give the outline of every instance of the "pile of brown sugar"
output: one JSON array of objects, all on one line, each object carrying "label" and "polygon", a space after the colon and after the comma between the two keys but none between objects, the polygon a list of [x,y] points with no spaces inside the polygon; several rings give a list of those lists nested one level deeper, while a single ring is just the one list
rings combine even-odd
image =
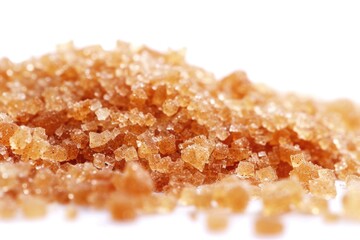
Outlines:
[{"label": "pile of brown sugar", "polygon": [[[127,220],[143,214],[171,211],[179,204],[191,205],[204,210],[225,209],[237,213],[242,213],[253,198],[260,198],[263,203],[262,218],[257,222],[259,231],[274,232],[266,228],[270,216],[278,216],[289,211],[316,214],[330,214],[327,204],[328,200],[336,196],[335,180],[345,180],[349,186],[344,198],[344,215],[360,219],[360,108],[348,101],[321,102],[288,94],[279,94],[261,85],[252,84],[243,72],[236,72],[218,81],[210,72],[186,63],[182,52],[169,51],[163,54],[145,47],[135,48],[126,43],[119,42],[113,51],[105,51],[99,45],[78,49],[71,44],[60,46],[55,52],[17,64],[7,59],[0,59],[0,217],[13,217],[19,209],[28,217],[44,216],[47,203],[79,205],[109,210],[114,219]],[[224,226],[213,217],[209,221],[215,226]]]}]

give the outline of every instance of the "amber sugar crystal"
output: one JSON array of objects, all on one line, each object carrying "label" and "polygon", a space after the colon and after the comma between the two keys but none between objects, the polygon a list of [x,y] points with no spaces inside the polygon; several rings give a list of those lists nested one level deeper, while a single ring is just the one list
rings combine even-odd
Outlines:
[{"label": "amber sugar crystal", "polygon": [[255,222],[255,233],[259,235],[277,235],[283,232],[283,225],[280,220],[276,217],[267,217],[261,216],[257,218]]},{"label": "amber sugar crystal", "polygon": [[[251,83],[243,72],[236,72],[217,80],[213,74],[185,62],[183,52],[160,53],[145,47],[135,47],[119,41],[114,49],[109,51],[96,46],[77,49],[71,43],[60,46],[56,52],[15,64],[4,57],[0,63],[0,216],[7,218],[15,215],[19,208],[26,217],[39,217],[46,213],[46,204],[55,203],[86,206],[109,210],[114,219],[131,220],[142,214],[171,211],[179,204],[192,205],[199,209],[220,209],[240,213],[245,211],[249,201],[255,197],[262,199],[266,218],[256,221],[257,232],[281,232],[281,226],[270,217],[294,210],[315,214],[326,212],[327,200],[336,196],[335,180],[346,180],[351,185],[359,179],[360,135],[360,108],[349,101],[342,100],[326,103],[288,94],[280,94],[263,86]],[[346,214],[359,217],[359,200],[358,187],[352,187],[343,199]],[[210,228],[222,228],[223,224],[210,214],[208,221]],[[304,202],[310,202],[312,207],[304,207]],[[268,231],[268,224],[275,227]]]},{"label": "amber sugar crystal", "polygon": [[213,210],[207,213],[206,219],[207,227],[210,231],[216,232],[220,232],[225,230],[227,227],[229,219],[228,213],[222,211],[218,209],[214,210]]}]

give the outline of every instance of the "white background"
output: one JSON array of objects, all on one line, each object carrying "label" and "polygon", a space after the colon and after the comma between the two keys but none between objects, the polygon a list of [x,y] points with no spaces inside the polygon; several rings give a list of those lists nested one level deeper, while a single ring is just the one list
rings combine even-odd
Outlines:
[{"label": "white background", "polygon": [[[360,2],[354,1],[210,1],[88,1],[12,1],[0,0],[0,57],[9,57],[14,61],[19,61],[54,50],[56,44],[74,40],[76,45],[80,47],[89,44],[101,44],[110,50],[118,39],[140,44],[144,44],[159,50],[186,48],[188,61],[215,73],[217,77],[221,77],[237,69],[245,70],[253,82],[261,82],[281,91],[294,91],[324,99],[346,97],[360,102],[358,83],[360,79]],[[44,221],[28,223],[20,220],[9,223],[0,223],[0,234],[7,236],[13,231],[20,236],[39,233],[43,236],[70,236],[74,233],[78,236],[103,237],[116,239],[153,238],[159,233],[162,239],[175,234],[176,238],[185,237],[189,238],[194,234],[199,237],[224,237],[220,235],[207,235],[203,221],[191,222],[186,214],[181,212],[171,216],[143,218],[134,224],[124,225],[112,224],[105,213],[82,212],[79,219],[73,223],[63,222],[62,211],[55,210],[54,214]],[[331,225],[325,224],[319,219],[294,216],[290,215],[287,220],[287,230],[283,238],[290,238],[310,237],[312,233],[316,234],[322,239],[328,238],[337,239],[343,234],[360,234],[359,226],[349,223]],[[230,231],[225,233],[228,238],[237,239],[249,239],[252,235],[252,214],[232,220]]]}]

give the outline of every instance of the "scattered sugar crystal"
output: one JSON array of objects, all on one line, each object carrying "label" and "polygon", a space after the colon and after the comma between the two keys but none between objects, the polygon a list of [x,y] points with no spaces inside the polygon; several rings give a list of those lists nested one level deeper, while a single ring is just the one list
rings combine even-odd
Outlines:
[{"label": "scattered sugar crystal", "polygon": [[217,203],[220,207],[231,209],[234,212],[243,212],[246,208],[248,204],[249,200],[249,195],[245,188],[238,183],[232,183],[226,184],[226,182],[221,182],[218,186],[214,186],[213,198]]},{"label": "scattered sugar crystal", "polygon": [[245,161],[240,161],[236,170],[236,173],[238,177],[246,179],[247,178],[251,178],[255,176],[255,165],[253,163]]},{"label": "scattered sugar crystal", "polygon": [[2,197],[0,200],[0,219],[9,219],[15,217],[17,210],[18,206],[17,206],[16,202],[15,202],[9,197]]},{"label": "scattered sugar crystal", "polygon": [[184,187],[181,192],[179,200],[180,203],[184,205],[192,205],[194,204],[197,193],[197,192],[196,188],[188,187]]},{"label": "scattered sugar crystal", "polygon": [[64,125],[62,125],[56,129],[54,133],[55,133],[56,136],[61,137],[64,132]]},{"label": "scattered sugar crystal", "polygon": [[177,149],[176,144],[176,140],[174,135],[171,135],[167,136],[163,136],[159,139],[158,144],[159,150],[161,154],[170,154],[175,153]]},{"label": "scattered sugar crystal", "polygon": [[143,209],[142,209],[144,213],[148,213],[152,214],[157,213],[167,213],[171,212],[176,208],[177,204],[177,200],[174,196],[167,195],[160,193],[156,193],[158,194],[153,194],[145,203],[144,201]]},{"label": "scattered sugar crystal", "polygon": [[258,156],[262,161],[267,162],[269,161],[267,154],[265,151],[260,151],[259,153],[258,151]]},{"label": "scattered sugar crystal", "polygon": [[332,223],[333,223],[341,219],[341,215],[339,213],[335,213],[329,212],[325,214],[324,213],[324,218],[325,222]]},{"label": "scattered sugar crystal", "polygon": [[153,126],[156,122],[156,119],[152,114],[148,113],[146,114],[145,114],[144,118],[144,122],[145,126],[149,127]]},{"label": "scattered sugar crystal", "polygon": [[20,126],[15,132],[10,139],[10,145],[12,149],[24,149],[27,145],[31,143],[32,139],[31,129],[27,127],[23,126]]},{"label": "scattered sugar crystal", "polygon": [[66,218],[69,220],[73,220],[77,217],[78,213],[78,212],[75,206],[74,206],[71,205],[67,207],[66,212]]},{"label": "scattered sugar crystal", "polygon": [[3,123],[12,123],[14,122],[12,118],[7,114],[2,112],[0,112],[0,122]]},{"label": "scattered sugar crystal", "polygon": [[18,127],[16,124],[5,122],[0,122],[0,144],[7,146],[11,145],[10,144],[9,139],[13,136],[15,132],[17,132]]},{"label": "scattered sugar crystal", "polygon": [[187,147],[181,151],[181,157],[184,162],[188,163],[200,171],[204,169],[206,163],[208,163],[209,158],[211,153],[210,153],[209,149],[198,144],[194,144]]},{"label": "scattered sugar crystal", "polygon": [[101,121],[106,120],[110,115],[110,110],[107,108],[100,108],[96,110],[95,113],[97,117],[98,120]]},{"label": "scattered sugar crystal", "polygon": [[213,197],[212,189],[204,187],[205,188],[200,189],[195,195],[193,201],[193,205],[198,208],[201,209],[209,209],[212,207]]},{"label": "scattered sugar crystal", "polygon": [[345,180],[346,185],[349,189],[350,188],[354,186],[358,186],[356,185],[360,186],[360,177],[356,175],[348,175]]},{"label": "scattered sugar crystal", "polygon": [[113,219],[119,221],[126,221],[133,220],[136,216],[137,215],[136,210],[136,205],[134,201],[128,196],[122,193],[113,193],[115,194],[111,194],[109,199],[107,203],[108,207],[109,210]]},{"label": "scattered sugar crystal", "polygon": [[165,173],[169,172],[171,163],[172,162],[170,157],[169,156],[161,158],[160,154],[156,154],[149,158],[149,166],[153,171],[157,171],[161,173]]},{"label": "scattered sugar crystal", "polygon": [[303,199],[303,200],[297,207],[297,211],[298,209],[301,213],[319,215],[317,214],[326,215],[329,213],[329,209],[328,202],[326,199],[317,197],[308,196]]},{"label": "scattered sugar crystal", "polygon": [[336,177],[334,171],[330,169],[319,169],[318,172],[319,178],[324,179],[332,180],[336,180]]},{"label": "scattered sugar crystal", "polygon": [[181,145],[182,150],[181,151],[181,157],[183,161],[191,165],[200,171],[204,169],[206,163],[208,163],[211,154],[214,148],[213,142],[212,142],[205,137],[206,136],[200,135],[202,136],[195,137],[187,141]]},{"label": "scattered sugar crystal", "polygon": [[23,215],[27,218],[38,218],[42,217],[46,214],[47,210],[47,204],[45,200],[38,197],[23,196],[20,206],[22,210]]},{"label": "scattered sugar crystal", "polygon": [[154,142],[144,141],[136,141],[136,143],[138,150],[138,154],[140,158],[146,158],[146,159],[152,156],[153,155],[158,153],[158,149]]},{"label": "scattered sugar crystal", "polygon": [[90,110],[95,112],[97,110],[101,108],[102,106],[101,102],[97,100],[95,100],[90,106]]},{"label": "scattered sugar crystal", "polygon": [[313,194],[314,196],[321,197],[327,199],[335,198],[336,194],[335,179],[320,178],[316,178],[318,179],[310,180],[309,183],[309,189],[312,195]]},{"label": "scattered sugar crystal", "polygon": [[280,214],[286,212],[290,210],[292,206],[296,206],[301,202],[303,194],[303,189],[298,182],[293,180],[288,179],[286,180],[280,180],[276,182],[272,183],[268,183],[262,186],[261,192],[261,196],[263,203],[263,210],[266,215],[273,215]]},{"label": "scattered sugar crystal", "polygon": [[172,116],[177,113],[179,107],[178,107],[176,102],[174,100],[168,99],[167,100],[166,99],[162,105],[163,112],[168,116]]},{"label": "scattered sugar crystal", "polygon": [[81,125],[81,129],[84,131],[96,131],[98,128],[98,123],[94,121],[90,122],[87,122]]},{"label": "scattered sugar crystal", "polygon": [[206,216],[206,222],[208,230],[209,230],[212,232],[220,232],[225,231],[229,223],[229,215],[226,211],[222,211],[218,209],[216,209],[208,212]]},{"label": "scattered sugar crystal", "polygon": [[42,154],[42,158],[48,160],[53,160],[61,162],[65,161],[68,159],[67,156],[67,152],[65,148],[61,146],[57,145],[52,145],[48,147],[46,151]]},{"label": "scattered sugar crystal", "polygon": [[114,152],[116,160],[123,160],[123,159],[128,162],[129,161],[134,161],[138,160],[138,154],[135,148],[136,147],[123,145],[122,146],[115,150]]},{"label": "scattered sugar crystal", "polygon": [[292,166],[294,167],[298,167],[304,160],[305,162],[305,157],[303,153],[300,153],[296,154],[290,156]]},{"label": "scattered sugar crystal", "polygon": [[256,178],[261,182],[269,182],[277,180],[278,177],[277,176],[276,172],[273,167],[269,166],[268,167],[257,170],[255,176],[256,174]]},{"label": "scattered sugar crystal", "polygon": [[154,187],[150,177],[148,173],[139,165],[133,162],[129,162],[126,166],[123,176],[115,175],[112,177],[112,181],[115,187],[118,191],[124,191],[128,194],[135,196],[145,196],[151,193]]},{"label": "scattered sugar crystal", "polygon": [[283,225],[277,217],[268,217],[261,216],[257,218],[255,222],[255,233],[259,235],[264,235],[269,236],[274,235],[278,235],[282,233],[284,228]]},{"label": "scattered sugar crystal", "polygon": [[259,164],[261,167],[262,163],[261,161],[260,163],[260,160],[257,154],[256,153],[252,153],[251,156],[246,160],[248,161],[259,167]]},{"label": "scattered sugar crystal", "polygon": [[304,186],[308,187],[309,183],[309,181],[314,179],[318,178],[318,170],[321,168],[311,162],[305,161],[304,160],[301,164],[296,167],[294,167],[292,171],[289,174],[289,175],[298,179]]},{"label": "scattered sugar crystal", "polygon": [[358,186],[352,186],[345,194],[343,198],[343,208],[344,212],[348,217],[360,220],[360,210],[359,206],[360,200],[360,185],[356,185]]},{"label": "scattered sugar crystal", "polygon": [[219,140],[223,141],[227,139],[230,135],[230,134],[227,130],[226,128],[217,128],[216,132],[216,136]]},{"label": "scattered sugar crystal", "polygon": [[216,159],[220,160],[221,159],[225,159],[229,154],[229,149],[228,145],[221,143],[216,143],[214,150],[212,154],[212,156]]},{"label": "scattered sugar crystal", "polygon": [[101,133],[91,132],[89,134],[89,138],[90,148],[96,148],[98,147],[103,146],[109,142],[111,140],[112,136],[111,132],[107,130]]},{"label": "scattered sugar crystal", "polygon": [[106,163],[106,157],[105,155],[100,153],[97,153],[93,155],[94,159],[93,158],[93,163],[96,168],[101,169],[105,167],[106,166],[105,161]]}]

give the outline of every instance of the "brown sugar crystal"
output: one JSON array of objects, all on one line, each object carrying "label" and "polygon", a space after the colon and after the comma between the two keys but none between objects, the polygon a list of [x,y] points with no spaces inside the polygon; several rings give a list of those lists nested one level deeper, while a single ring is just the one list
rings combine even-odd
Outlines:
[{"label": "brown sugar crystal", "polygon": [[256,171],[256,178],[261,182],[268,182],[277,180],[278,177],[275,170],[273,168],[269,166],[270,167],[263,168]]},{"label": "brown sugar crystal", "polygon": [[237,179],[228,178],[224,178],[222,181],[217,184],[214,184],[212,192],[213,198],[217,205],[223,208],[227,208],[233,210],[231,211],[237,213],[245,211],[249,201],[249,194],[245,188]]},{"label": "brown sugar crystal", "polygon": [[336,196],[336,192],[335,181],[334,179],[327,179],[317,178],[319,179],[310,180],[309,183],[309,187],[310,191],[314,196],[326,198],[328,199],[333,198]]},{"label": "brown sugar crystal", "polygon": [[242,161],[243,162],[239,162],[236,170],[237,176],[240,178],[249,178],[254,177],[255,173],[255,166],[254,164],[250,162]]},{"label": "brown sugar crystal", "polygon": [[265,215],[274,215],[283,213],[289,211],[292,207],[296,206],[301,202],[303,193],[303,189],[299,183],[293,180],[282,180],[272,183],[268,183],[262,186],[261,197],[263,201],[264,211]]},{"label": "brown sugar crystal", "polygon": [[360,211],[359,207],[360,197],[360,181],[357,180],[359,179],[354,179],[350,182],[348,182],[348,189],[344,196],[343,197],[343,209],[346,216],[355,219],[359,220],[360,218]]},{"label": "brown sugar crystal", "polygon": [[[52,203],[108,209],[115,220],[131,220],[142,214],[172,211],[179,204],[189,205],[202,210],[224,209],[231,212],[242,213],[253,198],[260,198],[263,204],[263,214],[267,217],[258,219],[256,226],[258,232],[276,233],[282,230],[281,224],[269,217],[293,210],[313,214],[327,214],[327,201],[336,195],[335,181],[346,181],[349,188],[343,200],[345,214],[358,218],[358,203],[360,198],[356,187],[359,177],[360,135],[360,107],[346,100],[321,102],[291,94],[281,94],[261,85],[251,83],[244,72],[236,72],[221,79],[216,79],[213,74],[185,62],[183,52],[172,51],[161,53],[145,47],[135,48],[125,42],[118,42],[114,50],[105,50],[99,46],[76,48],[71,43],[60,46],[55,52],[15,64],[6,58],[0,60],[0,217],[14,217],[19,209],[28,217],[38,217],[46,214],[46,205]],[[212,228],[222,228],[223,223],[210,214],[208,221]]]},{"label": "brown sugar crystal", "polygon": [[276,217],[265,217],[261,216],[256,219],[255,226],[255,233],[259,235],[277,235],[282,233],[284,228],[282,224],[278,218]]},{"label": "brown sugar crystal", "polygon": [[331,214],[329,210],[328,201],[325,199],[320,197],[306,196],[300,204],[299,205],[298,204],[296,209],[300,212],[305,214],[322,215],[325,217],[329,216]]},{"label": "brown sugar crystal", "polygon": [[21,199],[21,201],[20,206],[25,217],[30,218],[37,218],[42,217],[46,214],[47,208],[47,206],[46,201],[40,198],[36,197],[23,196]]},{"label": "brown sugar crystal", "polygon": [[215,232],[220,232],[226,230],[227,226],[228,226],[229,218],[228,213],[221,211],[217,209],[218,210],[213,210],[207,213],[206,219],[207,227],[210,231]]},{"label": "brown sugar crystal", "polygon": [[0,219],[8,219],[13,217],[16,215],[17,205],[13,200],[7,197],[0,199]]},{"label": "brown sugar crystal", "polygon": [[73,206],[68,206],[66,210],[66,215],[65,215],[68,220],[74,220],[77,216],[78,212],[76,208]]}]

